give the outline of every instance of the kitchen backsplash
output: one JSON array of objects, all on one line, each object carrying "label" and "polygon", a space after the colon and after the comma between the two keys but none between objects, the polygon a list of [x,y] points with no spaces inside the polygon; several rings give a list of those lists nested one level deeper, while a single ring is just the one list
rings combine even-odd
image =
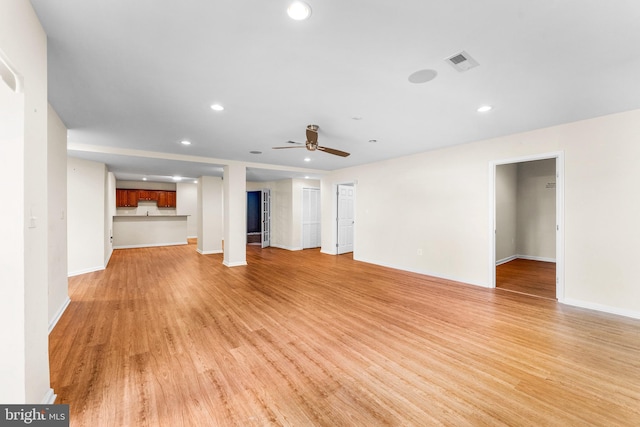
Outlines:
[{"label": "kitchen backsplash", "polygon": [[161,209],[157,207],[157,202],[153,201],[138,201],[138,208],[132,207],[124,207],[116,209],[116,215],[130,215],[134,216],[136,215],[140,216],[165,215],[176,215],[176,209],[163,208]]}]

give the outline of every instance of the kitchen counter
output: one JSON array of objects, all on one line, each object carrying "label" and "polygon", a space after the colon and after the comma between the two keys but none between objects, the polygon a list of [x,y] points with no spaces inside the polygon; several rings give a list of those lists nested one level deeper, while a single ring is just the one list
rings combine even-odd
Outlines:
[{"label": "kitchen counter", "polygon": [[113,218],[113,249],[133,248],[187,244],[187,219],[189,215],[151,215],[147,216],[135,215],[115,215]]}]

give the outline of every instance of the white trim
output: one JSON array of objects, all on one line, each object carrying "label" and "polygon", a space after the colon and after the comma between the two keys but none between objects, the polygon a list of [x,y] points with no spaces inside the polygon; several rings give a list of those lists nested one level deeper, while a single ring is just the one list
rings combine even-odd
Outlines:
[{"label": "white trim", "polygon": [[517,258],[522,259],[536,261],[547,262],[556,263],[556,258],[542,257],[523,255],[517,255]]},{"label": "white trim", "polygon": [[556,235],[556,300],[561,303],[564,302],[565,289],[564,278],[564,196],[564,151],[553,152],[537,154],[514,158],[490,161],[489,167],[489,232],[491,243],[489,255],[489,288],[496,288],[496,273],[495,269],[496,263],[495,257],[496,249],[496,211],[495,207],[496,199],[496,166],[501,165],[548,159],[556,159],[556,222],[557,226]]},{"label": "white trim", "polygon": [[104,269],[106,268],[103,266],[96,266],[98,267],[94,267],[76,271],[72,272],[68,272],[68,277],[71,277],[88,273],[105,270]]},{"label": "white trim", "polygon": [[585,309],[595,310],[601,312],[617,315],[623,316],[636,319],[640,319],[640,312],[614,307],[609,306],[601,304],[567,298],[563,302],[563,304]]},{"label": "white trim", "polygon": [[52,388],[49,388],[44,394],[40,404],[47,405],[54,404],[57,396]]},{"label": "white trim", "polygon": [[113,250],[114,249],[128,249],[137,248],[158,247],[167,246],[186,245],[189,243],[187,242],[173,242],[169,243],[164,243],[150,244],[132,245],[114,246]]},{"label": "white trim", "polygon": [[223,265],[224,265],[228,267],[232,267],[245,266],[247,265],[247,261],[241,262],[230,263],[226,261],[223,261]]},{"label": "white trim", "polygon": [[497,260],[495,264],[497,266],[507,263],[514,260],[518,258],[518,256],[517,255],[513,255],[508,257],[507,257],[500,260]]},{"label": "white trim", "polygon": [[198,236],[196,235],[192,235],[194,236],[187,236],[188,239],[197,239]]},{"label": "white trim", "polygon": [[196,249],[196,250],[199,254],[204,255],[218,254],[223,253],[223,250],[219,249],[221,250],[205,251],[203,251],[199,249]]},{"label": "white trim", "polygon": [[278,245],[272,244],[271,247],[292,251],[296,251],[303,250],[303,247],[293,247],[282,245]]},{"label": "white trim", "polygon": [[372,264],[388,268],[390,268],[407,272],[415,273],[435,278],[440,279],[446,280],[459,283],[459,284],[476,286],[484,288],[491,288],[485,284],[471,282],[467,279],[463,279],[458,277],[440,275],[435,273],[424,270],[418,269],[409,268],[386,263],[381,263],[376,261],[365,259],[355,258],[354,256],[354,260],[361,262]]},{"label": "white trim", "polygon": [[513,255],[509,257],[496,261],[496,266],[512,261],[516,259],[522,259],[536,261],[547,262],[556,263],[556,258],[541,257],[516,254],[518,255]]},{"label": "white trim", "polygon": [[69,305],[71,301],[68,295],[66,299],[58,310],[54,317],[50,320],[48,330],[48,334],[50,334],[65,311],[66,309]]}]

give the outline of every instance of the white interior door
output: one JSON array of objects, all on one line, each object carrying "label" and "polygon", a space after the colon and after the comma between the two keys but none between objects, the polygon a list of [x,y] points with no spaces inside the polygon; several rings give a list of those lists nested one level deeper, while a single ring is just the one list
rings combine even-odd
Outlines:
[{"label": "white interior door", "polygon": [[263,189],[261,192],[262,220],[261,222],[262,244],[262,248],[269,247],[270,245],[271,230],[270,223],[270,208],[271,202],[270,193],[270,189]]},{"label": "white interior door", "polygon": [[337,254],[341,254],[351,252],[353,251],[354,221],[354,213],[355,187],[352,185],[338,185],[337,192],[338,209],[337,216]]},{"label": "white interior door", "polygon": [[303,206],[302,225],[303,249],[321,247],[321,227],[320,229],[321,219],[320,190],[312,188],[303,188]]}]

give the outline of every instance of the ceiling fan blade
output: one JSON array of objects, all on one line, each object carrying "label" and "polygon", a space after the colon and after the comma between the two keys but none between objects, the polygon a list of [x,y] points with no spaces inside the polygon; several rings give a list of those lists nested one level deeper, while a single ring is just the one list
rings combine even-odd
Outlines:
[{"label": "ceiling fan blade", "polygon": [[319,146],[317,146],[317,150],[323,151],[327,153],[343,157],[346,157],[350,155],[350,153],[335,149]]},{"label": "ceiling fan blade", "polygon": [[309,125],[306,129],[306,135],[307,141],[313,143],[313,144],[317,143],[318,135],[318,130],[317,126],[311,125]]},{"label": "ceiling fan blade", "polygon": [[299,148],[306,148],[306,146],[304,145],[301,145],[297,146],[286,146],[276,147],[272,147],[272,149],[282,149]]}]

